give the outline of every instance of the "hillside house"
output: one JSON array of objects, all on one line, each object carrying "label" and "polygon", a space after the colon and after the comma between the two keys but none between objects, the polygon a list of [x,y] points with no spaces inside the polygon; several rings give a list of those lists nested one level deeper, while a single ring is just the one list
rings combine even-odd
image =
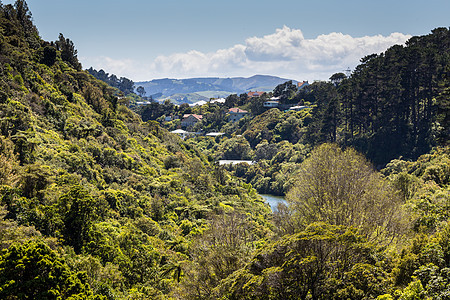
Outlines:
[{"label": "hillside house", "polygon": [[184,139],[189,136],[190,133],[181,129],[177,129],[170,132],[178,135],[183,139]]},{"label": "hillside house", "polygon": [[181,119],[181,127],[186,128],[192,127],[193,126],[200,121],[201,121],[203,116],[202,115],[190,114],[185,114],[183,117],[182,121]]},{"label": "hillside house", "polygon": [[280,97],[271,97],[269,101],[265,101],[263,104],[264,107],[267,108],[274,108],[279,106],[280,104],[279,99],[280,101]]},{"label": "hillside house", "polygon": [[255,92],[249,91],[247,94],[248,98],[259,97],[265,93],[266,92],[254,91]]},{"label": "hillside house", "polygon": [[308,81],[301,81],[303,82],[299,82],[297,83],[298,89],[299,90],[309,85]]},{"label": "hillside house", "polygon": [[265,108],[274,108],[279,106],[279,101],[274,100],[271,100],[264,102],[263,105]]},{"label": "hillside house", "polygon": [[244,117],[248,114],[248,111],[240,109],[241,108],[230,108],[229,111],[229,122],[236,122],[243,118]]},{"label": "hillside house", "polygon": [[309,107],[306,106],[293,106],[289,108],[289,110],[298,111],[302,110]]},{"label": "hillside house", "polygon": [[226,133],[218,132],[209,132],[211,133],[207,133],[206,136],[211,137],[215,137],[213,138],[219,137],[224,135]]}]

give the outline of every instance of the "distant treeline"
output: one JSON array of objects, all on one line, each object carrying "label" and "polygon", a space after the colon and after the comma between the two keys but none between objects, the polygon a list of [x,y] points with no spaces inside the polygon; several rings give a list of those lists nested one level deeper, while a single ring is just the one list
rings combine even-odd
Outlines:
[{"label": "distant treeline", "polygon": [[101,80],[106,83],[113,87],[117,88],[121,91],[126,95],[131,93],[134,91],[134,87],[135,85],[133,81],[125,77],[120,77],[119,79],[116,75],[107,73],[102,69],[98,71],[92,68],[92,67],[87,70],[87,71],[97,79]]}]

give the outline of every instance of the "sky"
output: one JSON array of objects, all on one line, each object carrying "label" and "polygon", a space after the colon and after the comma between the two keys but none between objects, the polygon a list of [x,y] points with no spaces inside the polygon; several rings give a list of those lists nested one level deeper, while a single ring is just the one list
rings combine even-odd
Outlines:
[{"label": "sky", "polygon": [[[271,75],[302,81],[327,80],[332,74],[354,68],[363,56],[384,51],[394,44],[403,44],[412,36],[429,34],[435,27],[448,27],[450,22],[450,0],[431,0],[425,1],[407,0],[326,0],[318,1],[288,0],[229,0],[225,1],[209,0],[166,0],[162,1],[126,0],[27,0],[35,24],[43,40],[52,41],[58,39],[59,33],[72,40],[78,52],[78,57],[84,68],[102,69],[108,73],[129,78],[136,82],[162,78],[219,77],[248,77],[256,74]],[[4,4],[12,4],[13,0],[0,0]]]}]

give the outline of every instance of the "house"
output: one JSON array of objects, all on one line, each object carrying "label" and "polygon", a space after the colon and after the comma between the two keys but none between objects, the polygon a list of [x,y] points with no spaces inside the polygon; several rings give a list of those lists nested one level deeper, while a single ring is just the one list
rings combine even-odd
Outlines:
[{"label": "house", "polygon": [[279,106],[279,101],[269,100],[271,101],[267,101],[263,103],[263,106],[267,108],[274,108]]},{"label": "house", "polygon": [[303,82],[299,82],[297,83],[298,87],[298,91],[299,90],[309,85],[308,81],[301,81]]},{"label": "house", "polygon": [[179,119],[179,117],[175,115],[169,115],[164,117],[164,122],[168,122]]},{"label": "house", "polygon": [[279,99],[280,101],[280,97],[271,97],[269,101],[265,101],[263,104],[263,106],[267,108],[271,108],[278,107],[280,104]]},{"label": "house", "polygon": [[184,139],[189,136],[190,133],[184,130],[180,129],[176,129],[176,130],[171,131],[171,133],[177,134],[183,139]]},{"label": "house", "polygon": [[293,106],[288,109],[290,110],[299,111],[309,107],[306,106]]},{"label": "house", "polygon": [[209,132],[211,133],[207,133],[206,136],[213,137],[218,137],[223,135],[226,133],[218,132]]},{"label": "house", "polygon": [[248,111],[240,109],[241,108],[230,108],[229,111],[229,122],[236,122],[243,118],[244,117],[248,114]]},{"label": "house", "polygon": [[247,94],[248,98],[259,97],[265,93],[266,92],[262,92],[256,91],[255,92],[249,91]]},{"label": "house", "polygon": [[202,115],[190,114],[186,114],[183,117],[182,121],[181,119],[181,127],[187,128],[193,126],[200,121],[201,121],[203,116]]}]

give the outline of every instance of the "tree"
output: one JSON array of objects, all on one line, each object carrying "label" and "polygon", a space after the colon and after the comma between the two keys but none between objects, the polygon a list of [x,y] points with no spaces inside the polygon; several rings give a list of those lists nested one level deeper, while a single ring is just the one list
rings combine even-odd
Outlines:
[{"label": "tree", "polygon": [[131,80],[127,78],[123,77],[121,77],[119,81],[119,83],[118,88],[126,95],[132,93],[134,89],[134,82]]},{"label": "tree", "polygon": [[48,45],[46,46],[45,46],[43,50],[43,54],[42,63],[46,64],[47,66],[51,66],[55,63],[57,55],[56,49],[54,46]]},{"label": "tree", "polygon": [[240,99],[237,95],[238,94],[230,94],[225,100],[225,106],[229,108],[236,107],[234,106],[239,105]]},{"label": "tree", "polygon": [[93,198],[89,194],[82,186],[76,185],[71,188],[69,192],[60,197],[60,202],[70,207],[64,217],[65,230],[64,235],[68,243],[72,246],[78,254],[87,241],[89,232],[93,218],[95,215],[94,209],[95,205]]},{"label": "tree", "polygon": [[[386,292],[386,286],[385,282],[388,275],[375,265],[373,260],[376,255],[376,248],[371,245],[351,227],[330,225],[325,223],[313,223],[302,231],[292,235],[285,235],[280,240],[266,244],[261,250],[254,255],[250,263],[244,268],[236,272],[221,284],[220,289],[229,299],[369,299],[374,299],[378,294]],[[369,280],[368,285],[364,281],[365,277]],[[354,290],[358,293],[359,297],[355,297]],[[363,276],[359,276],[362,272]]]},{"label": "tree", "polygon": [[81,70],[81,65],[78,60],[77,55],[77,51],[75,48],[74,44],[70,39],[66,39],[62,33],[60,33],[58,42],[57,40],[56,42],[57,50],[61,51],[61,59],[66,62],[70,64],[71,66],[77,70]]},{"label": "tree", "polygon": [[146,93],[145,88],[142,86],[138,86],[136,90],[140,96],[140,97],[144,97]]},{"label": "tree", "polygon": [[289,100],[294,96],[297,91],[298,90],[296,85],[291,80],[279,85],[274,88],[273,95],[276,97],[280,97],[282,102],[285,102]]},{"label": "tree", "polygon": [[312,151],[311,156],[303,162],[297,176],[295,185],[287,195],[287,200],[301,229],[313,222],[325,222],[335,225],[352,226],[356,228],[369,239],[383,240],[396,234],[401,230],[400,221],[400,198],[388,182],[381,177],[361,154],[350,148],[343,151],[335,144],[323,144]]},{"label": "tree", "polygon": [[5,299],[66,299],[72,296],[78,299],[104,299],[100,296],[94,297],[91,289],[87,282],[87,276],[83,273],[74,273],[60,257],[44,243],[40,242],[29,242],[24,244],[13,244],[9,248],[2,251],[0,257],[0,298]]},{"label": "tree", "polygon": [[330,81],[336,86],[338,86],[343,80],[347,78],[347,76],[343,73],[337,73],[333,74],[330,78]]},{"label": "tree", "polygon": [[222,157],[223,159],[238,160],[247,160],[251,159],[253,154],[250,145],[247,140],[243,137],[234,137],[224,141],[221,147],[221,152],[223,153]]},{"label": "tree", "polygon": [[214,289],[221,281],[240,268],[250,259],[250,255],[253,250],[253,242],[258,239],[255,233],[255,229],[249,221],[247,216],[233,212],[233,213],[215,217],[210,221],[208,230],[205,231],[203,235],[199,235],[192,243],[191,257],[190,262],[185,265],[185,276],[182,285],[187,294],[187,299],[218,299],[220,297]]}]

